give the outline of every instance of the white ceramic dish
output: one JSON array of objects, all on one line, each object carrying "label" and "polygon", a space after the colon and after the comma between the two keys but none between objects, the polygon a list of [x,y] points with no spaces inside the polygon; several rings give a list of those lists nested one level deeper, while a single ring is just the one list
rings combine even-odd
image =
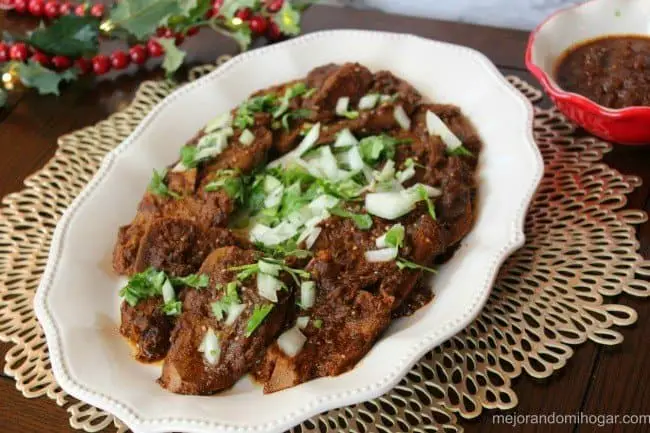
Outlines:
[{"label": "white ceramic dish", "polygon": [[[117,415],[136,433],[180,431],[202,433],[243,432],[280,432],[319,412],[377,397],[392,388],[421,356],[465,327],[479,312],[487,298],[498,269],[503,260],[525,240],[522,230],[526,209],[543,173],[543,164],[531,132],[533,112],[527,100],[509,84],[482,54],[469,49],[407,35],[358,31],[330,31],[310,35],[240,55],[207,76],[174,92],[152,111],[130,137],[107,156],[96,176],[69,208],[56,228],[47,267],[35,299],[35,309],[46,334],[53,371],[59,385],[73,396]],[[305,75],[311,68],[330,62],[359,61],[374,70],[388,69],[409,81],[432,100],[458,104],[476,126],[485,143],[479,170],[480,191],[478,217],[474,228],[450,262],[444,265],[434,280],[436,299],[411,317],[397,320],[357,367],[341,376],[316,380],[270,395],[263,395],[260,388],[244,378],[230,391],[211,397],[173,395],[155,383],[161,367],[142,365],[133,360],[129,346],[119,334],[119,302],[117,291],[125,281],[111,272],[110,257],[118,227],[131,219],[154,167],[162,167],[177,156],[179,147],[216,113],[232,108],[257,89]]]}]

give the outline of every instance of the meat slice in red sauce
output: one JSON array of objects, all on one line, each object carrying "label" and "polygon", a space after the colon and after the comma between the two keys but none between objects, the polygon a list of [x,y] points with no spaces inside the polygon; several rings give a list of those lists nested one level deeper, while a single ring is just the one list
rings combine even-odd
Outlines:
[{"label": "meat slice in red sauce", "polygon": [[[315,255],[306,268],[311,274],[317,286],[316,304],[306,312],[298,312],[311,317],[310,325],[302,331],[308,339],[301,351],[293,359],[284,354],[276,344],[272,345],[256,369],[257,376],[264,384],[264,391],[268,393],[277,391],[317,377],[338,375],[352,368],[370,349],[375,341],[389,325],[392,313],[410,293],[422,276],[421,270],[400,270],[394,262],[370,263],[365,260],[365,251],[376,249],[375,240],[389,229],[393,223],[374,218],[372,230],[361,231],[348,219],[332,217],[321,224],[322,231],[314,247]],[[405,243],[400,254],[427,265],[431,258],[443,250],[440,228],[423,209],[418,209],[409,215]],[[313,326],[314,320],[322,321],[320,328]]]},{"label": "meat slice in red sauce", "polygon": [[[247,244],[236,237],[227,229],[217,228],[205,231],[193,221],[168,218],[155,218],[149,225],[142,239],[136,261],[135,272],[142,272],[151,267],[163,271],[170,276],[183,276],[197,272],[206,256],[216,248],[233,245]],[[162,312],[163,300],[161,296],[144,299],[133,307],[124,301],[121,308],[121,333],[136,345],[136,359],[148,362],[162,359],[168,351],[171,331],[174,325],[174,318],[166,315]]]},{"label": "meat slice in red sauce", "polygon": [[142,362],[153,362],[163,359],[170,347],[170,335],[174,325],[173,318],[166,315],[162,310],[163,301],[162,296],[146,298],[133,307],[124,301],[121,307],[121,322],[120,331],[122,335],[134,343],[136,351],[135,358]]},{"label": "meat slice in red sauce", "polygon": [[[119,274],[132,274],[135,270],[135,262],[142,238],[152,220],[161,217],[184,219],[195,222],[205,231],[226,225],[230,214],[235,210],[235,204],[224,190],[205,191],[204,186],[210,182],[218,171],[224,169],[236,169],[246,174],[265,161],[272,144],[272,134],[268,129],[260,127],[253,130],[255,139],[248,147],[238,142],[238,135],[231,138],[229,146],[210,163],[202,164],[197,171],[193,169],[180,173],[170,172],[167,177],[168,186],[181,195],[181,198],[155,195],[147,190],[138,207],[138,211],[132,223],[120,228],[113,254],[113,268]],[[178,255],[182,260],[190,255]],[[194,189],[189,186],[195,185]]]},{"label": "meat slice in red sauce", "polygon": [[[289,291],[278,291],[278,300],[264,320],[250,336],[245,336],[248,321],[254,310],[254,306],[267,305],[271,302],[259,296],[255,276],[246,279],[238,290],[241,301],[247,307],[230,327],[214,317],[210,304],[225,295],[222,286],[235,279],[236,272],[229,268],[257,262],[259,255],[256,251],[231,247],[218,249],[209,255],[199,271],[210,276],[210,286],[202,290],[187,290],[184,295],[183,311],[177,322],[172,334],[170,350],[164,361],[162,373],[159,383],[165,388],[176,393],[201,395],[212,394],[230,387],[253,366],[276,336],[284,323],[287,306],[291,298]],[[209,327],[218,335],[221,351],[218,362],[212,365],[206,361],[199,348]]]}]

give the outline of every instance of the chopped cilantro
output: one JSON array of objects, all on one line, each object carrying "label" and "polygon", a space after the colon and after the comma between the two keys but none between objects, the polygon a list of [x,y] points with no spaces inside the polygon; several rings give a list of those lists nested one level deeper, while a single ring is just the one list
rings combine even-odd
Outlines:
[{"label": "chopped cilantro", "polygon": [[217,172],[214,180],[208,183],[203,189],[208,192],[224,190],[231,199],[243,202],[245,195],[245,188],[244,179],[239,174],[239,170],[225,169]]},{"label": "chopped cilantro", "polygon": [[321,319],[316,319],[312,321],[312,326],[313,324],[314,328],[320,329],[322,327],[322,323],[323,323]]},{"label": "chopped cilantro", "polygon": [[297,109],[282,115],[281,123],[285,130],[290,130],[290,125],[289,123],[291,120],[302,119],[310,117],[312,113],[312,111],[308,109]]},{"label": "chopped cilantro", "polygon": [[240,105],[235,114],[235,117],[233,123],[237,128],[244,129],[253,126],[255,122],[254,115],[256,113],[270,111],[275,105],[277,101],[277,96],[271,93],[264,95],[251,98]]},{"label": "chopped cilantro", "polygon": [[175,316],[177,316],[181,314],[182,310],[182,302],[177,300],[173,300],[168,302],[163,305],[162,310],[166,315]]},{"label": "chopped cilantro", "polygon": [[462,145],[459,146],[452,150],[447,150],[447,154],[451,156],[462,156],[473,157],[474,155],[467,148]]},{"label": "chopped cilantro", "polygon": [[435,207],[425,188],[421,185],[419,185],[417,189],[418,194],[421,200],[425,201],[428,211],[429,214],[433,220],[436,220],[437,218],[435,210]]},{"label": "chopped cilantro", "polygon": [[394,158],[396,146],[401,143],[410,142],[410,140],[399,140],[384,134],[362,138],[359,144],[361,156],[365,162],[373,166],[384,159],[392,159]]},{"label": "chopped cilantro", "polygon": [[352,219],[355,224],[359,229],[363,230],[367,230],[371,228],[373,224],[372,217],[368,214],[357,214],[346,210],[339,207],[335,207],[328,210],[333,214],[341,217],[348,218]]},{"label": "chopped cilantro", "polygon": [[196,159],[196,155],[198,152],[197,146],[190,146],[186,145],[181,148],[180,153],[180,160],[184,167],[191,168],[195,167],[199,163]]},{"label": "chopped cilantro", "polygon": [[240,303],[240,299],[238,295],[237,288],[237,282],[233,281],[226,284],[226,293],[217,301],[212,303],[211,306],[213,314],[218,320],[222,320],[224,316],[232,305]]},{"label": "chopped cilantro", "polygon": [[385,237],[385,243],[389,246],[395,248],[401,248],[403,245],[405,234],[404,226],[401,224],[395,224],[386,232]]},{"label": "chopped cilantro", "polygon": [[184,277],[171,277],[170,282],[175,286],[186,286],[198,289],[207,287],[209,283],[209,276],[206,274],[191,274]]},{"label": "chopped cilantro", "polygon": [[403,258],[399,258],[396,260],[396,264],[399,269],[410,269],[423,270],[427,272],[433,273],[437,273],[437,270],[423,265],[418,264]]},{"label": "chopped cilantro", "polygon": [[246,337],[250,337],[250,336],[260,325],[273,308],[273,304],[265,304],[267,305],[258,306],[256,305],[252,314],[247,324],[246,329]]},{"label": "chopped cilantro", "polygon": [[351,120],[357,119],[359,116],[359,111],[346,111],[339,114],[341,116]]},{"label": "chopped cilantro", "polygon": [[167,172],[166,168],[159,172],[154,169],[152,178],[148,186],[148,190],[152,193],[156,195],[163,196],[168,196],[174,198],[180,198],[180,195],[173,191],[169,189],[165,183],[165,179]]}]

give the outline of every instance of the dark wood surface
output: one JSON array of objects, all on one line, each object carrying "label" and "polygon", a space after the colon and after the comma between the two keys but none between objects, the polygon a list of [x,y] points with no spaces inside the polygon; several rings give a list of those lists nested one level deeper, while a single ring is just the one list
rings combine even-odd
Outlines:
[{"label": "dark wood surface", "polygon": [[[598,415],[617,414],[650,414],[650,346],[645,333],[650,331],[650,302],[623,295],[613,301],[634,307],[640,315],[636,326],[622,329],[626,340],[615,348],[602,348],[589,341],[575,349],[575,354],[563,369],[545,380],[539,381],[524,375],[513,382],[520,403],[511,413],[528,414],[569,414],[581,412]],[[53,154],[58,136],[99,121],[128,104],[141,80],[161,77],[153,62],[144,70],[129,69],[118,75],[108,75],[94,84],[67,89],[61,97],[43,97],[30,93],[12,95],[9,106],[0,111],[0,196],[19,190],[25,177],[43,165]],[[334,28],[360,28],[412,33],[434,39],[466,45],[484,53],[506,74],[515,74],[534,83],[524,67],[523,57],[527,36],[524,32],[413,18],[336,8],[314,7],[305,14],[304,27],[306,32]],[[2,374],[0,378],[0,430],[4,433],[31,433],[72,432],[66,411],[44,397],[29,400],[22,397],[11,378]],[[644,185],[629,196],[629,208],[649,210],[650,148],[617,146],[605,158],[606,163],[626,174],[634,174],[643,178]],[[461,421],[467,432],[592,432],[650,432],[650,425],[611,425],[599,428],[593,425],[528,425],[515,427],[494,425],[491,418],[492,412],[487,412],[477,419]],[[188,57],[192,65],[214,61],[218,55],[235,52],[235,44],[209,32],[202,32],[199,36],[187,42],[186,46],[191,53]],[[20,30],[32,27],[37,23],[0,12],[0,29]],[[644,224],[638,231],[642,255],[650,258],[650,224]],[[4,365],[4,355],[9,348],[8,344],[0,342],[0,371]]]}]

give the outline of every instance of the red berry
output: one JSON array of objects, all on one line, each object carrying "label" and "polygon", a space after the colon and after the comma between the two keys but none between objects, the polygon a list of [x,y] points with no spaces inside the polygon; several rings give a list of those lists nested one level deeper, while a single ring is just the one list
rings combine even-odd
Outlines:
[{"label": "red berry", "polygon": [[95,17],[101,18],[103,15],[105,11],[105,6],[102,4],[97,3],[99,4],[94,4],[90,9],[90,14]]},{"label": "red berry", "polygon": [[0,43],[0,63],[5,62],[10,59],[9,50],[9,46],[8,46],[4,43]]},{"label": "red berry", "polygon": [[105,55],[99,54],[92,58],[92,67],[94,72],[98,75],[102,75],[106,73],[110,70],[111,64],[109,57]]},{"label": "red berry", "polygon": [[252,10],[249,8],[242,8],[244,9],[240,9],[235,13],[235,17],[240,18],[242,21],[246,21],[250,19],[252,15]]},{"label": "red berry", "polygon": [[85,58],[81,57],[81,58],[76,59],[74,63],[76,67],[79,71],[81,75],[84,75],[88,73],[93,69],[93,65],[91,61]]},{"label": "red berry", "polygon": [[212,9],[205,14],[208,19],[219,15],[220,9],[223,3],[223,0],[213,0],[212,5]]},{"label": "red berry", "polygon": [[29,0],[28,6],[28,10],[30,14],[36,17],[39,17],[43,15],[44,9],[44,1],[42,0]]},{"label": "red berry", "polygon": [[119,50],[112,53],[110,57],[112,66],[114,69],[119,70],[126,68],[128,66],[130,59],[128,55],[123,51]]},{"label": "red berry", "polygon": [[276,41],[280,39],[282,35],[281,31],[278,25],[274,22],[269,20],[268,23],[268,27],[266,37],[271,41]]},{"label": "red berry", "polygon": [[82,17],[86,15],[86,10],[87,8],[85,4],[80,4],[76,6],[74,11],[75,15]]},{"label": "red berry", "polygon": [[55,0],[51,0],[46,2],[43,8],[44,14],[47,18],[53,19],[59,16],[60,12],[60,8],[59,3]]},{"label": "red berry", "polygon": [[186,35],[190,37],[196,35],[199,31],[200,30],[199,27],[192,27],[187,30]]},{"label": "red berry", "polygon": [[166,33],[167,29],[166,27],[158,27],[156,30],[156,36],[159,37],[164,37],[165,33]]},{"label": "red berry", "polygon": [[265,17],[258,15],[251,17],[249,22],[249,26],[252,32],[257,35],[261,35],[264,34],[268,26]]},{"label": "red berry", "polygon": [[12,60],[23,61],[27,60],[28,54],[28,49],[25,43],[20,42],[13,45],[9,48],[9,56]]},{"label": "red berry", "polygon": [[151,57],[158,57],[164,54],[164,49],[156,40],[152,39],[151,39],[147,41],[147,48],[148,52]]},{"label": "red berry", "polygon": [[185,38],[182,33],[178,33],[174,36],[175,40],[175,44],[177,45],[181,45],[184,41]]},{"label": "red berry", "polygon": [[68,15],[72,13],[73,11],[73,6],[72,4],[68,2],[63,2],[59,7],[59,14],[62,15]]},{"label": "red berry", "polygon": [[14,9],[17,13],[22,14],[26,13],[28,9],[28,0],[14,0]]},{"label": "red berry", "polygon": [[41,52],[35,52],[31,57],[31,59],[35,61],[45,67],[48,66],[49,62],[50,61],[48,56]]},{"label": "red berry", "polygon": [[129,54],[132,62],[139,65],[145,63],[148,57],[147,50],[144,45],[139,44],[132,46],[129,50]]},{"label": "red berry", "polygon": [[272,13],[274,13],[280,10],[281,9],[283,4],[283,0],[272,0],[267,3],[267,10]]},{"label": "red berry", "polygon": [[57,70],[63,70],[68,69],[71,65],[71,61],[68,57],[59,55],[52,57],[52,63]]}]

